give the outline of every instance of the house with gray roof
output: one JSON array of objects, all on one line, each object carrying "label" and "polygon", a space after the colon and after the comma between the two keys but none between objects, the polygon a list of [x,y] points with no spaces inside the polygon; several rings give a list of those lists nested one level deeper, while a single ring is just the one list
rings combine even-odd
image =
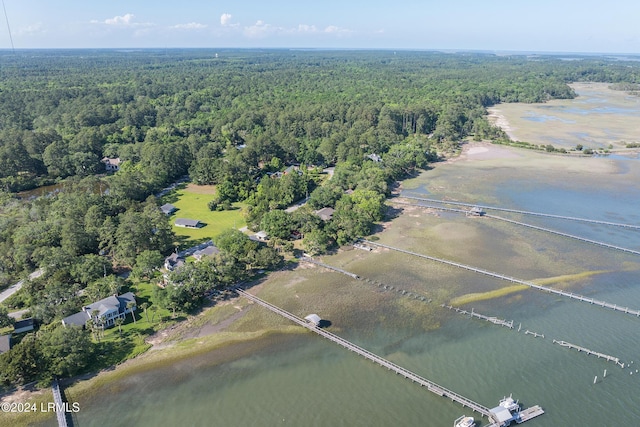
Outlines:
[{"label": "house with gray roof", "polygon": [[169,271],[173,271],[183,266],[185,262],[185,259],[174,252],[164,260],[164,268]]},{"label": "house with gray roof", "polygon": [[[99,320],[105,327],[109,327],[115,325],[115,319],[120,318],[124,319],[126,315],[136,310],[136,302],[134,294],[130,292],[120,295],[114,295],[93,303],[84,307],[81,311],[61,320],[64,326],[72,325],[84,327],[89,319],[93,319],[94,321]],[[127,307],[130,302],[134,304],[131,308]]]},{"label": "house with gray roof", "polygon": [[211,241],[211,243],[203,248],[198,250],[193,253],[194,258],[199,261],[204,257],[211,256],[219,253],[220,252],[219,248],[217,248]]},{"label": "house with gray roof", "polygon": [[194,228],[198,228],[202,225],[199,220],[195,220],[183,218],[177,218],[175,221],[175,226],[179,227]]},{"label": "house with gray roof", "polygon": [[170,215],[176,211],[178,209],[173,205],[168,203],[161,206],[160,205],[160,209],[164,214],[169,215]]}]

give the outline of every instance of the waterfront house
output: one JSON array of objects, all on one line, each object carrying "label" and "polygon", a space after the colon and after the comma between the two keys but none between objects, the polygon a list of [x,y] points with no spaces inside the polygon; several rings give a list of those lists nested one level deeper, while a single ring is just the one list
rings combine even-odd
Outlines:
[{"label": "waterfront house", "polygon": [[[124,319],[126,315],[136,310],[136,302],[134,294],[131,292],[120,295],[114,295],[98,301],[86,306],[79,312],[62,319],[62,324],[65,326],[72,325],[85,327],[87,321],[93,318],[94,321],[99,320],[106,328],[114,325],[117,318]],[[128,307],[129,303],[133,303],[133,307]]]},{"label": "waterfront house", "polygon": [[164,214],[169,215],[173,214],[177,209],[174,205],[168,203],[161,206],[160,205],[160,209]]},{"label": "waterfront house", "polygon": [[32,331],[34,328],[34,319],[32,318],[27,318],[29,319],[25,319],[18,321],[17,320],[14,324],[14,334],[18,334],[20,333]]},{"label": "waterfront house", "polygon": [[112,158],[104,157],[101,161],[105,166],[105,170],[108,172],[115,172],[119,170],[120,165],[121,161],[120,158]]},{"label": "waterfront house", "polygon": [[177,218],[175,221],[175,226],[179,227],[192,228],[198,228],[202,225],[200,221],[199,220],[195,220],[183,218]]}]

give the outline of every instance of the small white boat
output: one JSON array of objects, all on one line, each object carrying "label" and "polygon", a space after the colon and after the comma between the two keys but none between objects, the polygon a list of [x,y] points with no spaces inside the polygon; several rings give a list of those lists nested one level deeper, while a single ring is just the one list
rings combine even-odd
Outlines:
[{"label": "small white boat", "polygon": [[520,411],[520,406],[517,400],[515,402],[511,395],[509,397],[505,397],[501,400],[500,401],[499,406],[508,409],[511,413],[515,413]]},{"label": "small white boat", "polygon": [[454,423],[454,427],[475,427],[476,425],[473,417],[465,416],[461,416],[460,418],[456,419]]}]

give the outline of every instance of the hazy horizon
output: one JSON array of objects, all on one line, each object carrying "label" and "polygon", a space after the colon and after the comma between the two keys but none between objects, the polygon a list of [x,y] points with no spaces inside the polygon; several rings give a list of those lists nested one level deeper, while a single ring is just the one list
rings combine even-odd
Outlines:
[{"label": "hazy horizon", "polygon": [[466,51],[544,53],[621,54],[640,54],[640,36],[637,32],[635,18],[640,12],[640,3],[627,0],[612,0],[606,4],[590,0],[568,0],[561,3],[549,0],[518,4],[504,0],[477,2],[470,0],[456,0],[446,3],[411,0],[393,3],[371,0],[365,3],[330,0],[320,3],[302,4],[289,0],[268,3],[255,0],[241,0],[229,3],[194,0],[181,3],[142,0],[134,2],[118,0],[88,4],[80,0],[53,2],[46,0],[3,0],[5,14],[0,33],[0,49],[101,49],[196,48],[229,49],[245,48],[308,49]]}]

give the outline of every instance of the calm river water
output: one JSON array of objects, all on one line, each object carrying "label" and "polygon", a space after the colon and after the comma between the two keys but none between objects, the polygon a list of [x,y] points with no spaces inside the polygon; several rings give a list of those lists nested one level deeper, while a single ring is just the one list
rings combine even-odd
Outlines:
[{"label": "calm river water", "polygon": [[[524,291],[516,298],[499,298],[474,305],[477,310],[522,324],[521,332],[474,320],[443,310],[439,312],[441,327],[431,332],[404,325],[390,313],[385,322],[341,326],[339,334],[390,360],[488,407],[495,406],[500,398],[511,393],[526,406],[540,404],[547,413],[526,423],[530,426],[600,426],[635,425],[640,419],[640,371],[640,318],[534,291]],[[274,335],[237,357],[219,364],[214,353],[179,362],[168,367],[134,375],[80,401],[82,408],[75,421],[79,427],[110,426],[420,426],[448,427],[462,414],[472,415],[469,411],[312,334]],[[483,190],[482,199],[498,201],[503,207],[640,224],[640,189],[636,180],[630,181],[628,160],[605,160],[618,163],[619,173],[600,185],[581,174],[550,186],[555,177],[518,170],[517,166],[485,179],[479,170],[468,172],[458,185],[461,195]],[[640,308],[639,257],[535,231],[522,231],[516,227],[508,230],[534,240],[531,246],[541,253],[552,249],[559,264],[567,262],[569,274],[581,269],[607,271],[581,280],[575,292],[633,308]],[[640,231],[540,218],[517,217],[523,221],[640,251]],[[440,199],[438,179],[452,181],[449,196],[460,172],[456,164],[435,168],[414,190]],[[613,363],[553,344],[552,339],[564,340],[620,358],[628,365],[623,369]],[[502,239],[486,240],[484,254],[477,259],[460,260],[474,266],[501,253]],[[384,280],[402,287],[409,281],[401,264],[385,274]],[[522,277],[528,269],[504,262],[500,271],[526,279],[548,276],[543,265],[539,276]],[[496,289],[504,284],[469,273],[466,280],[491,281]],[[544,334],[544,339],[524,334],[525,329]],[[422,248],[411,247],[429,253],[429,244],[425,241]],[[428,260],[406,259],[407,265]],[[476,415],[479,426],[488,423]],[[450,221],[475,221],[461,217]],[[356,281],[348,286],[367,286]],[[465,179],[476,174],[477,180]]]}]

